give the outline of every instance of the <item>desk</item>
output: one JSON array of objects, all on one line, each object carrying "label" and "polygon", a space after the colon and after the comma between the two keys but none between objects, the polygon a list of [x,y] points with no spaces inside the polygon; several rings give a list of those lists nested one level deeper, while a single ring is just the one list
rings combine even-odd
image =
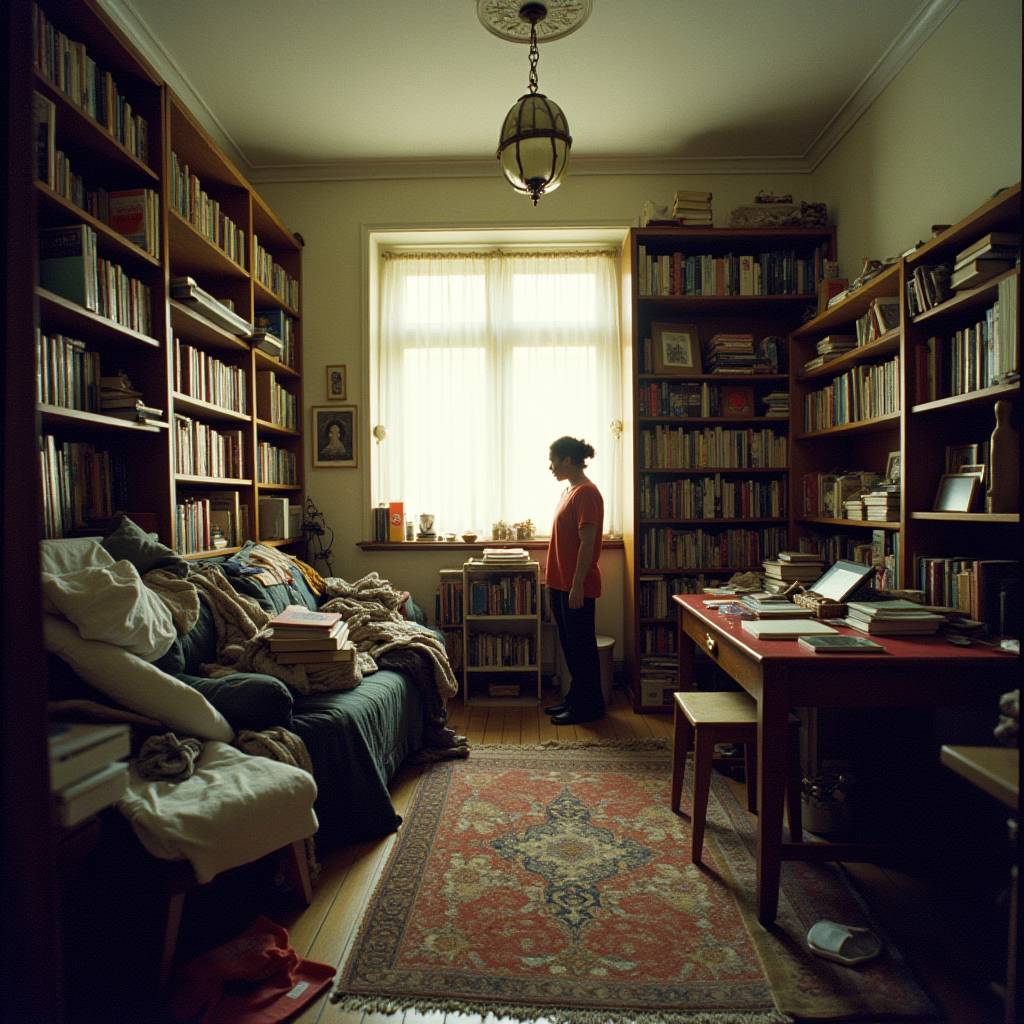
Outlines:
[{"label": "desk", "polygon": [[[885,847],[845,843],[782,843],[783,806],[785,793],[788,716],[791,707],[933,707],[970,705],[991,706],[995,715],[1000,695],[1018,684],[1019,658],[981,646],[955,647],[936,637],[871,637],[887,649],[885,654],[819,654],[805,650],[795,641],[757,641],[741,627],[741,620],[705,608],[700,595],[676,595],[679,627],[679,686],[692,690],[692,651],[696,644],[758,702],[758,782],[760,807],[757,826],[756,895],[759,922],[767,926],[775,920],[782,860],[835,861],[876,861],[892,851]],[[861,635],[848,627],[838,627],[840,632]]]}]

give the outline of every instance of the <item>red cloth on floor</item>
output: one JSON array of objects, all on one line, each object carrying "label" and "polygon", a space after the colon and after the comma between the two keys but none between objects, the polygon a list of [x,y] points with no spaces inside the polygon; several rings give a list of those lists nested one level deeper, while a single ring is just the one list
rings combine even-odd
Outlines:
[{"label": "red cloth on floor", "polygon": [[302,958],[289,946],[287,931],[262,915],[249,929],[234,939],[190,961],[179,973],[175,994],[168,1011],[171,1019],[177,1021],[191,1020],[201,1014],[201,1024],[276,1024],[295,1014],[326,987],[335,973],[335,967]]}]

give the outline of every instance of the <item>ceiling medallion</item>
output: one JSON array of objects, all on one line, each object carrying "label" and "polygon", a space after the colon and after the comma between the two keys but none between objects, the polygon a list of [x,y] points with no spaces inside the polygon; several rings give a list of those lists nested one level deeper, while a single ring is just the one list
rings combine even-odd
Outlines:
[{"label": "ceiling medallion", "polygon": [[[527,44],[531,43],[531,24],[521,16],[522,0],[478,0],[477,7],[478,18],[487,30],[506,40]],[[536,43],[552,41],[570,34],[583,25],[590,15],[593,0],[545,0],[546,16],[536,23]]]}]

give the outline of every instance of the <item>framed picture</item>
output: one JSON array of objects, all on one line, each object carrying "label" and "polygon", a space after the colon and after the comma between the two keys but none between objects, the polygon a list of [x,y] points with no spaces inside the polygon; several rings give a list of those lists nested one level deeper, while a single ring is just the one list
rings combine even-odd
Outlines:
[{"label": "framed picture", "polygon": [[742,386],[722,385],[719,390],[719,405],[720,415],[724,417],[750,417],[754,415],[754,391],[752,387]]},{"label": "framed picture", "polygon": [[313,466],[321,468],[355,468],[358,464],[358,439],[357,406],[311,406],[313,437]]},{"label": "framed picture", "polygon": [[901,475],[901,457],[899,451],[889,452],[887,463],[885,477],[885,482],[890,483],[900,483]]},{"label": "framed picture", "polygon": [[975,464],[977,465],[968,464],[960,467],[959,472],[963,474],[970,474],[978,476],[980,487],[987,488],[987,467],[983,464]]},{"label": "framed picture", "polygon": [[807,589],[834,602],[842,603],[873,576],[875,571],[875,567],[844,560],[838,560],[817,581],[810,585]]},{"label": "framed picture", "polygon": [[679,376],[702,374],[702,364],[696,325],[682,324],[652,323],[651,328],[655,373]]},{"label": "framed picture", "polygon": [[969,512],[980,484],[980,478],[975,474],[964,473],[951,474],[947,473],[941,477],[933,506],[933,511],[940,512]]},{"label": "framed picture", "polygon": [[950,474],[958,474],[963,472],[962,467],[968,465],[977,465],[979,461],[979,446],[975,444],[946,446],[946,462],[945,473]]},{"label": "framed picture", "polygon": [[347,397],[347,371],[345,365],[326,366],[327,384],[326,395],[328,401],[345,401]]}]

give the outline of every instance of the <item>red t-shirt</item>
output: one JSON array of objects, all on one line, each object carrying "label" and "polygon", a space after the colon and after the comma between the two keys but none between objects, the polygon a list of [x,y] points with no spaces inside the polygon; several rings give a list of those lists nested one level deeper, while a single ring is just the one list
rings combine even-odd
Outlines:
[{"label": "red t-shirt", "polygon": [[603,499],[596,485],[587,478],[578,486],[565,492],[561,497],[556,508],[546,563],[546,585],[550,588],[567,592],[571,590],[580,548],[579,527],[587,523],[596,526],[596,536],[591,562],[583,583],[584,597],[598,598],[601,593],[601,575],[598,563],[602,545],[603,521]]}]

